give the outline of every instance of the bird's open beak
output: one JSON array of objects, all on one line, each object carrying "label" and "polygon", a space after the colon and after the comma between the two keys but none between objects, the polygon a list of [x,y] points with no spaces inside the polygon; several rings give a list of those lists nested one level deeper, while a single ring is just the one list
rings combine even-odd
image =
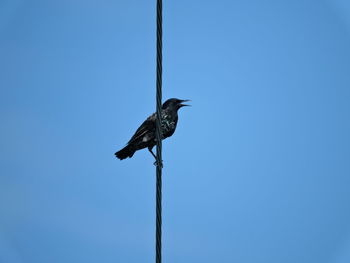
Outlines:
[{"label": "bird's open beak", "polygon": [[182,104],[183,102],[192,101],[190,100],[181,100],[181,103],[179,105],[180,107],[187,106],[192,106],[187,104]]}]

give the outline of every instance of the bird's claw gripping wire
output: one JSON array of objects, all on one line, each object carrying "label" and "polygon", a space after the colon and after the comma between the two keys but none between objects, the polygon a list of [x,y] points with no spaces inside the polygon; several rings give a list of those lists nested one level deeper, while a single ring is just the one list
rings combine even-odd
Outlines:
[{"label": "bird's claw gripping wire", "polygon": [[[155,159],[154,165],[157,166],[159,165],[158,162],[157,157],[153,152],[151,148],[148,148],[148,149]],[[160,167],[163,168],[163,160],[161,160],[160,165]]]},{"label": "bird's claw gripping wire", "polygon": [[[157,159],[153,164],[156,166],[158,166],[159,165]],[[160,167],[163,168],[163,159],[160,163]]]}]

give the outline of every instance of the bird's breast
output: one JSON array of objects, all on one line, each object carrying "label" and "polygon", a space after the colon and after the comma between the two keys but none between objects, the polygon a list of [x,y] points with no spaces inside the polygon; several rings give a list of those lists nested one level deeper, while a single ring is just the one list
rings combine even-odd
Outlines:
[{"label": "bird's breast", "polygon": [[164,138],[165,138],[172,135],[174,132],[176,128],[177,120],[177,118],[175,118],[169,114],[165,113],[163,114],[162,115],[161,126],[163,137]]}]

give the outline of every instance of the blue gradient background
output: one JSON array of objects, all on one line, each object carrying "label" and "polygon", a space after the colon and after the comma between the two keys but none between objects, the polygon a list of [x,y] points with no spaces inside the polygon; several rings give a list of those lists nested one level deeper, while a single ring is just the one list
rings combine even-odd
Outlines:
[{"label": "blue gradient background", "polygon": [[[164,99],[174,97],[192,100],[193,107],[181,109],[177,131],[173,137],[164,142],[163,215],[163,259],[169,263],[185,262],[296,263],[350,263],[350,2],[345,0],[243,1],[180,1],[164,1]],[[147,151],[137,152],[133,158],[122,162],[114,158],[113,153],[124,145],[141,122],[155,110],[155,1],[66,0],[58,1],[0,0],[0,7],[0,221],[0,262],[8,263],[115,262],[154,262],[155,238],[155,170],[152,157]]]}]

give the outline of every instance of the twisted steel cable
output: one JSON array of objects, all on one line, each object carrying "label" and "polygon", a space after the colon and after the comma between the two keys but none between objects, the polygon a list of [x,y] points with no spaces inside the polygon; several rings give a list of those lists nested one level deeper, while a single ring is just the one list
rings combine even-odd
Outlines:
[{"label": "twisted steel cable", "polygon": [[162,143],[161,120],[162,94],[162,0],[157,0],[157,68],[156,75],[157,73],[156,82],[156,110],[157,114],[156,127],[156,139],[157,143],[156,147],[157,151],[156,156],[157,156],[156,177],[156,263],[161,263],[161,255],[162,219]]}]

